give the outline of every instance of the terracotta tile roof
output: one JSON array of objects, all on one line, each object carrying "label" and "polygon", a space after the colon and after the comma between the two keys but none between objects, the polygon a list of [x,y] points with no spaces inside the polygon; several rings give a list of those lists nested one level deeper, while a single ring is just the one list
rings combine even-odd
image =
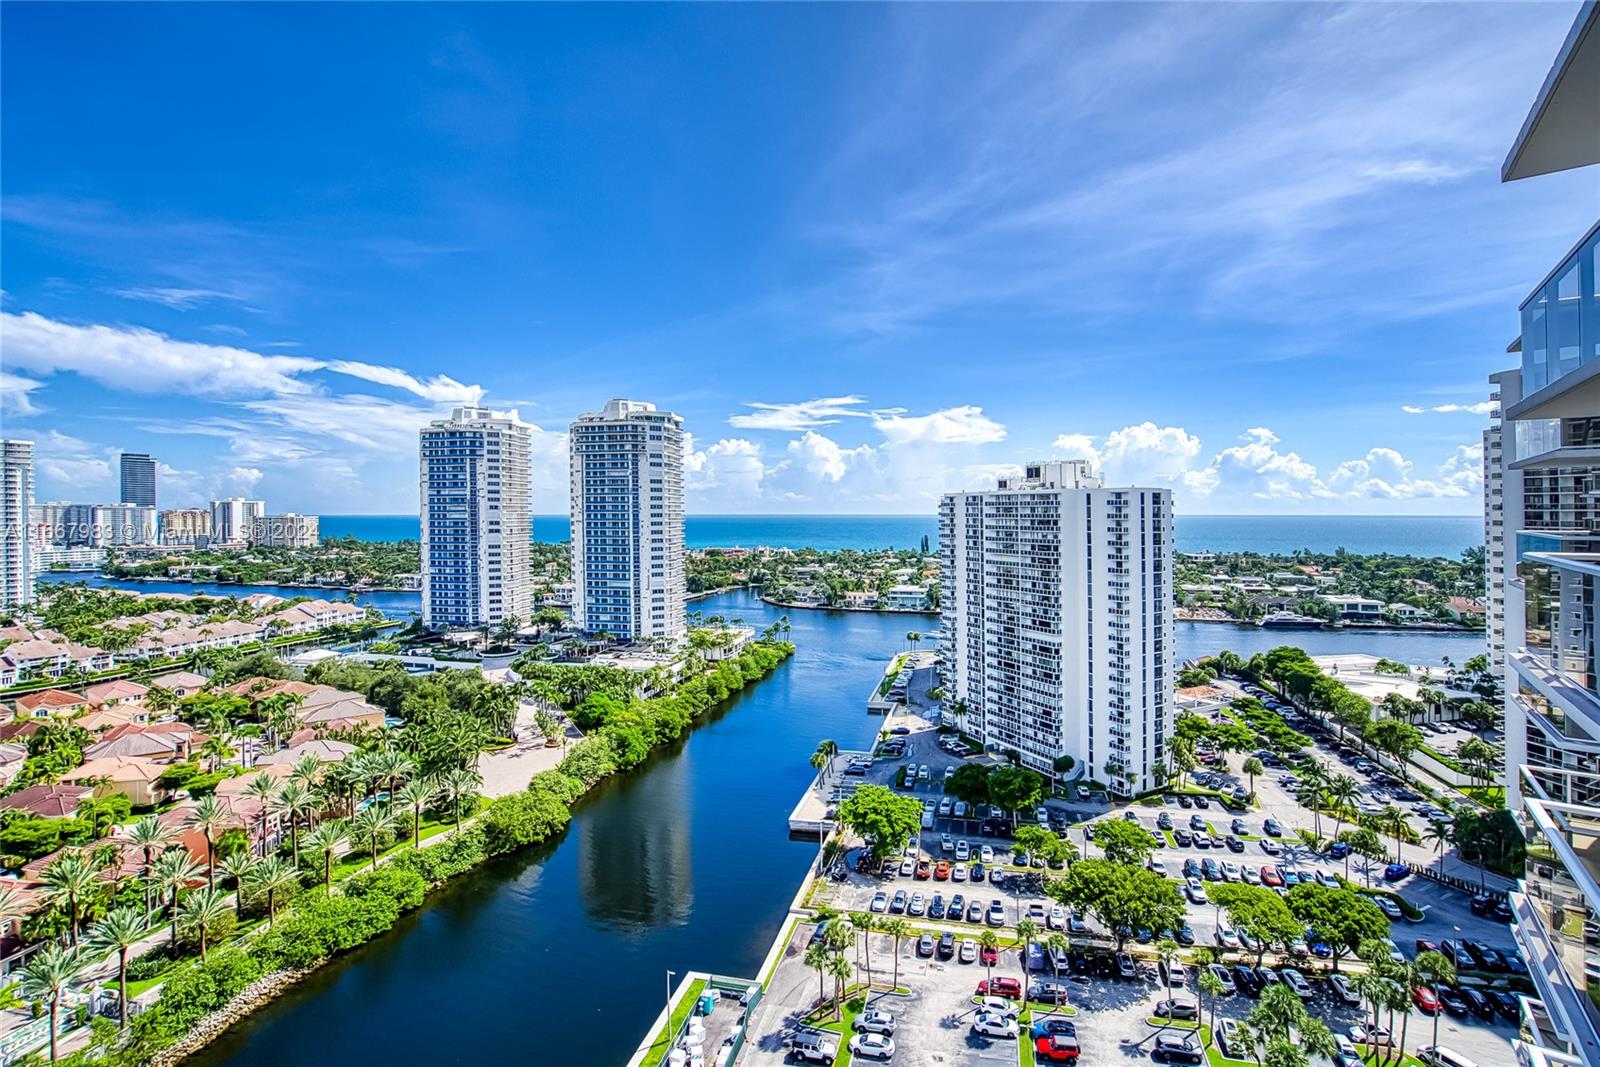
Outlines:
[{"label": "terracotta tile roof", "polygon": [[32,786],[5,797],[0,797],[0,807],[23,810],[41,818],[63,818],[72,816],[84,800],[90,796],[92,789],[88,786],[56,784]]}]

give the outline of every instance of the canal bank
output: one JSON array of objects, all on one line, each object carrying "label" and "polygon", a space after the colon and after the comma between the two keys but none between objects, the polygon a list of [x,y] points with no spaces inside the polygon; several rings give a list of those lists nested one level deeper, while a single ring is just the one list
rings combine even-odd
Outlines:
[{"label": "canal bank", "polygon": [[[816,841],[790,840],[784,823],[796,797],[815,774],[807,761],[821,737],[857,748],[882,721],[865,713],[860,698],[881,677],[885,659],[904,647],[906,619],[869,613],[804,612],[789,614],[797,654],[770,677],[706,716],[688,737],[661,750],[623,779],[607,781],[577,805],[569,831],[555,842],[489,863],[439,891],[386,935],[327,965],[241,1023],[188,1063],[273,1065],[383,1056],[389,1062],[623,1064],[665,1002],[666,971],[695,968],[728,975],[758,975],[816,850]],[[1228,647],[1245,655],[1284,643],[1305,644],[1312,653],[1374,651],[1416,663],[1461,662],[1483,646],[1455,635],[1295,635],[1293,640],[1251,627],[1179,625],[1178,654],[1187,658]],[[743,591],[710,597],[696,608],[763,628],[783,614]],[[412,594],[378,607],[399,614],[415,609]],[[229,586],[216,591],[244,596],[258,588]],[[195,593],[199,588],[182,583],[167,592]]]}]

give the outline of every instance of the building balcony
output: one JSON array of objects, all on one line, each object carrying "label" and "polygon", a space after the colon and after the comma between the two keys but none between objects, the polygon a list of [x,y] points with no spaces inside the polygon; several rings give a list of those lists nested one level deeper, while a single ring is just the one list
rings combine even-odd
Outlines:
[{"label": "building balcony", "polygon": [[1542,656],[1523,649],[1511,653],[1508,658],[1516,673],[1540,695],[1567,716],[1581,720],[1575,731],[1571,729],[1557,729],[1560,734],[1588,740],[1600,737],[1600,695],[1576,682],[1556,668],[1552,661]]}]

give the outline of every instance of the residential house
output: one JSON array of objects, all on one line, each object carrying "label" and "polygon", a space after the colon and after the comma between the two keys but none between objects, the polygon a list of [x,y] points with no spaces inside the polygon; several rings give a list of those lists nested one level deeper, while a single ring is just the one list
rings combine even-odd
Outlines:
[{"label": "residential house", "polygon": [[62,776],[61,781],[92,786],[96,799],[121,793],[128,796],[135,807],[152,807],[159,799],[156,781],[170,766],[146,759],[123,756],[88,759],[84,764]]},{"label": "residential house", "polygon": [[18,715],[26,717],[43,718],[52,716],[65,718],[88,709],[90,703],[80,695],[57,689],[49,689],[23,695],[15,700]]},{"label": "residential house", "polygon": [[91,798],[93,791],[89,786],[57,783],[32,786],[0,798],[0,808],[16,809],[38,818],[69,818],[74,816],[85,801]]},{"label": "residential house", "polygon": [[148,690],[146,686],[129,680],[121,679],[90,686],[85,690],[84,695],[92,707],[112,706],[126,700],[135,700],[143,697]]},{"label": "residential house", "polygon": [[255,765],[268,767],[280,765],[292,766],[307,755],[315,756],[320,763],[338,763],[357,750],[355,746],[348,743],[325,739],[311,739],[260,758]]},{"label": "residential house", "polygon": [[918,611],[926,609],[928,604],[928,590],[926,586],[909,584],[895,586],[889,589],[885,598],[885,605],[892,610]]},{"label": "residential house", "polygon": [[152,685],[162,687],[181,699],[202,691],[208,683],[207,678],[185,670],[160,676],[152,680]]},{"label": "residential house", "polygon": [[1340,620],[1348,622],[1374,622],[1379,621],[1385,605],[1383,601],[1350,594],[1322,594],[1320,599],[1338,609]]},{"label": "residential house", "polygon": [[1425,621],[1433,617],[1427,610],[1405,602],[1396,602],[1386,605],[1386,611],[1401,620],[1409,622],[1418,621]]},{"label": "residential house", "polygon": [[98,759],[122,757],[169,761],[188,759],[206,741],[206,736],[195,731],[189,725],[179,722],[150,724],[130,724],[115,726],[108,730],[83,751],[86,759]]},{"label": "residential house", "polygon": [[16,779],[22,768],[28,756],[27,746],[8,743],[0,743],[0,787],[6,786]]}]

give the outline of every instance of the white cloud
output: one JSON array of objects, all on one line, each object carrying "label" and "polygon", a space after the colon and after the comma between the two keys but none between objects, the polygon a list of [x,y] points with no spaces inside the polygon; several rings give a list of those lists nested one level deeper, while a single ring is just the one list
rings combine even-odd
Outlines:
[{"label": "white cloud", "polygon": [[45,492],[36,493],[36,498],[43,499],[69,491],[76,491],[91,500],[97,499],[108,500],[115,485],[110,450],[52,429],[35,437],[35,465]]},{"label": "white cloud", "polygon": [[1268,428],[1257,427],[1247,430],[1241,437],[1241,443],[1222,450],[1212,460],[1210,466],[1215,485],[1244,493],[1257,498],[1296,501],[1332,495],[1317,477],[1316,467],[1303,459],[1295,451],[1283,452],[1277,448],[1279,437]]},{"label": "white cloud", "polygon": [[34,404],[29,394],[33,391],[41,388],[45,383],[0,369],[0,414],[18,418],[40,413],[41,409]]},{"label": "white cloud", "polygon": [[686,443],[685,464],[685,491],[700,492],[722,490],[716,494],[719,499],[753,501],[761,495],[763,482],[767,474],[760,445],[747,439],[726,437],[703,450],[693,450],[692,441]]},{"label": "white cloud", "polygon": [[235,295],[215,290],[174,287],[133,287],[113,290],[114,295],[133,300],[156,303],[177,310],[188,310],[208,302],[238,300]]},{"label": "white cloud", "polygon": [[785,430],[798,430],[837,424],[844,417],[868,417],[871,413],[861,408],[867,402],[861,396],[850,396],[819,398],[799,402],[779,403],[749,402],[745,406],[755,410],[751,413],[732,415],[727,421],[732,426],[743,429]]},{"label": "white cloud", "polygon": [[831,439],[813,430],[808,430],[803,436],[788,443],[787,450],[804,470],[821,479],[833,483],[838,483],[858,464],[871,464],[877,452],[872,446],[864,444],[852,449],[843,448]]},{"label": "white cloud", "polygon": [[1464,413],[1476,415],[1489,415],[1498,407],[1497,402],[1487,400],[1471,404],[1450,403],[1435,405],[1430,408],[1414,405],[1401,405],[1401,411],[1410,414],[1423,414],[1430,411],[1436,413]]},{"label": "white cloud", "polygon": [[401,369],[358,362],[341,360],[328,362],[325,369],[338,373],[352,376],[377,384],[386,385],[405,390],[430,401],[468,405],[480,404],[485,391],[482,387],[462,384],[445,375],[438,375],[425,381],[421,380]]},{"label": "white cloud", "polygon": [[1422,407],[1413,405],[1402,405],[1402,411],[1403,411],[1409,414],[1423,414],[1426,409]]},{"label": "white cloud", "polygon": [[1004,441],[1007,428],[984,415],[982,407],[965,405],[917,416],[889,413],[876,413],[873,418],[873,424],[891,445],[918,442],[938,444],[985,444]]}]

